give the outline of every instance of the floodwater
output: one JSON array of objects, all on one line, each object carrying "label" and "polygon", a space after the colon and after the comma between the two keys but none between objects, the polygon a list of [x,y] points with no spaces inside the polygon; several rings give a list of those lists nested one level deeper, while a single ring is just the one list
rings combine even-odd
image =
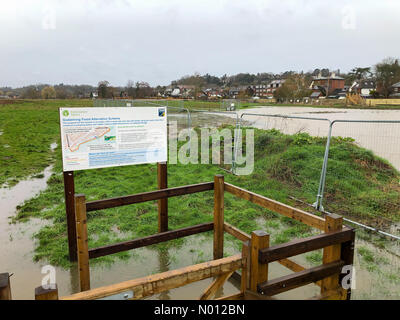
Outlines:
[{"label": "floodwater", "polygon": [[[38,219],[31,219],[25,223],[9,224],[9,217],[14,215],[18,204],[34,196],[46,187],[46,182],[51,174],[51,166],[44,171],[44,178],[22,181],[12,188],[8,189],[0,189],[0,199],[2,210],[0,214],[0,240],[2,244],[0,248],[0,260],[1,272],[12,272],[11,285],[13,299],[34,299],[34,288],[40,286],[44,275],[41,271],[46,262],[33,262],[33,255],[35,243],[32,237],[40,228],[52,222]],[[162,251],[154,247],[142,248],[130,251],[130,258],[126,260],[117,260],[110,265],[100,264],[91,265],[91,286],[94,288],[157,273],[175,269],[207,261],[212,259],[212,234],[204,234],[187,237],[182,247],[172,247],[167,250]],[[384,262],[378,265],[384,272],[368,271],[363,263],[360,255],[356,253],[355,257],[356,277],[356,287],[353,291],[353,298],[358,299],[377,298],[375,299],[399,298],[400,294],[397,281],[391,281],[391,277],[396,277],[400,266],[398,246],[391,251],[380,249],[365,241],[357,240],[356,247],[365,246]],[[212,279],[207,279],[179,288],[167,291],[147,298],[148,299],[197,299],[207,286],[211,283]],[[69,271],[55,266],[56,276],[60,296],[65,296],[79,291],[77,268],[75,264]],[[298,288],[276,296],[281,299],[302,299],[306,297],[311,297],[319,293],[319,287],[311,284],[304,287]],[[233,280],[228,280],[222,289],[217,292],[218,297],[237,293],[239,289],[239,283]],[[292,273],[278,263],[270,263],[269,268],[269,278],[271,279]],[[292,258],[296,262],[305,266],[311,266],[306,260],[303,254]],[[225,245],[225,252],[230,255],[238,252],[228,241]]]},{"label": "floodwater", "polygon": [[[398,123],[344,123],[338,122],[333,125],[332,132],[332,136],[350,137],[354,139],[360,146],[371,150],[377,155],[387,160],[398,170],[400,170],[400,110],[378,110],[356,109],[320,108],[298,107],[286,107],[266,107],[252,108],[238,111],[239,116],[245,113],[279,115],[316,118],[322,118],[330,120],[358,120],[377,121],[398,120]],[[329,126],[329,121],[319,120],[306,120],[282,118],[247,115],[243,115],[243,120],[255,127],[261,129],[270,129],[274,128],[288,134],[293,134],[299,132],[306,132],[314,136],[327,137]]]},{"label": "floodwater", "polygon": [[[11,276],[11,287],[13,299],[34,299],[34,289],[42,284],[42,280],[46,275],[41,269],[48,264],[42,261],[38,262],[33,262],[33,252],[35,247],[34,234],[41,228],[52,223],[49,221],[33,218],[24,223],[10,224],[10,217],[15,215],[17,206],[46,188],[46,182],[52,172],[52,165],[43,171],[45,177],[22,181],[13,187],[0,189],[0,204],[2,209],[0,213],[0,240],[2,244],[0,248],[0,262],[1,272],[10,272]],[[183,246],[161,251],[156,248],[142,248],[131,251],[131,257],[126,260],[118,260],[110,265],[100,264],[93,264],[90,269],[92,288],[103,286],[148,275],[175,269],[207,261],[212,259],[212,235],[197,235],[188,237]],[[206,279],[182,287],[164,292],[153,296],[147,299],[197,299],[213,279]],[[60,296],[68,295],[79,291],[78,270],[76,265],[68,270],[55,266],[55,274]],[[293,290],[282,296],[288,299],[300,298],[306,293],[310,297],[319,291],[311,285],[305,288]],[[219,297],[239,292],[239,283],[230,279],[215,295]],[[281,276],[290,272],[277,263],[270,266],[270,275],[274,277]],[[237,253],[227,242],[225,251],[229,254]]]},{"label": "floodwater", "polygon": [[[34,288],[40,286],[44,275],[41,271],[46,262],[33,262],[33,252],[36,244],[32,236],[42,227],[52,222],[38,219],[31,219],[25,223],[9,224],[9,217],[16,215],[16,207],[46,188],[46,182],[52,172],[51,166],[44,170],[44,177],[23,181],[8,189],[0,189],[0,240],[2,244],[0,248],[0,272],[12,272],[11,285],[13,299],[34,299]],[[94,288],[186,266],[210,260],[212,256],[212,236],[205,234],[188,237],[183,246],[162,251],[154,247],[143,248],[130,251],[131,258],[124,260],[118,260],[111,265],[91,264],[91,286]],[[400,299],[399,279],[400,261],[398,244],[382,249],[367,241],[357,240],[355,248],[364,247],[374,253],[376,261],[376,268],[366,265],[363,257],[356,251],[355,257],[356,279],[356,288],[351,292],[354,299]],[[387,120],[400,119],[400,111],[356,110],[285,107],[263,107],[239,112],[279,114],[318,117],[332,119],[350,119]],[[375,134],[388,143],[381,151],[378,141],[369,148],[388,159],[399,169],[397,140],[400,135],[400,129],[397,125],[386,132],[380,125],[372,124],[368,129],[360,125],[347,124],[343,129],[334,128],[334,135],[351,136],[360,143],[364,143],[364,136],[372,141]],[[249,121],[256,127],[267,129],[274,127],[286,129],[288,134],[301,130],[320,136],[326,135],[328,124],[323,121],[306,120],[301,124],[288,120],[274,123],[272,118],[254,117],[245,117],[244,120]],[[211,283],[212,279],[207,279],[189,285],[149,297],[149,299],[197,299],[206,287]],[[56,279],[61,297],[79,291],[77,266],[75,265],[69,270],[56,267]],[[319,288],[313,284],[281,294],[277,297],[287,299],[301,299],[318,294]],[[292,272],[277,263],[272,263],[269,267],[269,278],[272,279]],[[217,294],[217,296],[229,295],[238,292],[238,283],[230,279]],[[302,254],[292,259],[305,266],[310,265]],[[199,114],[196,120],[203,125],[207,124],[207,114]],[[219,117],[214,114],[212,122],[225,123],[224,116]],[[226,242],[226,253],[235,254],[236,250]],[[181,127],[186,127],[185,120],[182,119]]]}]

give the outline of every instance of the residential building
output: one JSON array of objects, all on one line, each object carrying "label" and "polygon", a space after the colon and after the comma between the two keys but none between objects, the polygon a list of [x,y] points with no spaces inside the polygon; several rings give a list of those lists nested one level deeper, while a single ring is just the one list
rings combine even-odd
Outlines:
[{"label": "residential building", "polygon": [[351,92],[359,94],[363,97],[370,97],[371,95],[371,91],[376,90],[376,84],[374,80],[370,79],[363,79],[365,80],[355,81],[350,87],[348,91]]},{"label": "residential building", "polygon": [[343,90],[345,85],[345,81],[344,78],[338,76],[337,77],[335,73],[333,73],[329,76],[327,77],[323,77],[320,73],[316,78],[315,76],[310,86],[313,89],[315,86],[324,88],[326,95],[331,95],[335,90],[339,89]]},{"label": "residential building", "polygon": [[391,97],[400,97],[400,82],[396,83],[392,85],[393,91],[393,95],[392,93]]},{"label": "residential building", "polygon": [[267,96],[267,89],[268,85],[262,84],[258,85],[256,85],[252,86],[253,91],[255,96],[262,97]]},{"label": "residential building", "polygon": [[229,96],[233,98],[235,98],[239,95],[240,89],[239,87],[233,87],[229,89]]}]

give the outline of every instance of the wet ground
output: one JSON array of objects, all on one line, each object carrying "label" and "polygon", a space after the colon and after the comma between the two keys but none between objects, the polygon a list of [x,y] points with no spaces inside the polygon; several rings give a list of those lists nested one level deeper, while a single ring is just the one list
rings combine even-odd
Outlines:
[{"label": "wet ground", "polygon": [[[34,299],[34,288],[40,286],[44,275],[41,271],[46,262],[33,262],[33,253],[35,245],[33,238],[34,233],[50,222],[32,218],[27,223],[9,224],[9,217],[15,215],[17,206],[46,188],[46,182],[51,174],[51,166],[44,171],[44,177],[22,181],[11,189],[0,189],[0,240],[2,244],[0,248],[0,272],[8,272],[13,274],[11,281],[13,299]],[[161,251],[156,248],[143,248],[131,251],[131,258],[123,261],[117,261],[110,266],[97,264],[91,267],[91,284],[93,288],[156,273],[170,270],[210,260],[212,256],[212,237],[207,234],[188,237],[183,247]],[[356,285],[352,292],[353,299],[400,299],[399,275],[400,271],[400,252],[398,242],[392,242],[383,248],[365,240],[358,239],[355,247],[364,249],[355,253]],[[343,118],[348,119],[400,119],[400,111],[384,111],[302,108],[267,108],[246,109],[250,113],[260,113],[287,114],[335,119]],[[151,299],[196,299],[213,279],[207,279],[202,281],[153,296]],[[61,297],[78,291],[78,282],[76,265],[69,270],[56,267],[56,279]],[[279,295],[280,298],[293,299],[302,299],[318,293],[320,289],[313,284]],[[192,117],[193,125],[208,126],[211,121],[213,125],[226,123],[226,117],[201,113]],[[318,126],[312,120],[302,125],[303,130],[316,135],[326,135],[327,125],[322,122]],[[395,144],[395,136],[400,137],[400,126],[386,134],[381,127],[376,127],[379,137],[387,139],[388,145]],[[269,279],[292,273],[277,263],[272,263],[269,268]],[[246,120],[261,128],[268,128],[279,125],[260,117],[248,117]],[[218,291],[218,296],[233,294],[238,292],[238,284],[233,281],[228,281],[222,290]],[[353,133],[359,137],[372,135],[371,130],[353,129]],[[292,258],[297,262],[305,266],[312,266],[303,255]],[[180,128],[187,125],[185,116],[176,115]],[[232,255],[236,250],[227,243],[226,252]],[[300,124],[287,124],[287,130],[294,130]],[[396,148],[392,151],[394,162],[399,153]],[[373,259],[367,255],[372,253]],[[346,136],[346,131],[340,134]]]},{"label": "wet ground", "polygon": [[[46,181],[51,173],[52,167],[48,167],[44,172],[44,178],[23,181],[10,189],[0,189],[1,212],[0,219],[1,263],[2,271],[13,273],[11,280],[13,299],[34,299],[34,287],[40,286],[44,275],[41,271],[46,262],[33,262],[33,252],[35,244],[32,237],[37,230],[50,222],[37,219],[31,219],[25,223],[9,224],[9,216],[14,215],[16,206],[46,188]],[[207,261],[212,259],[212,235],[196,235],[188,238],[182,247],[161,251],[156,248],[143,248],[131,251],[131,258],[123,261],[118,260],[111,265],[102,265],[96,264],[91,267],[91,284],[93,288],[169,270]],[[399,246],[396,242],[384,249],[378,247],[369,242],[357,239],[356,248],[367,248],[374,256],[374,262],[367,260],[359,253],[355,253],[356,281],[356,287],[353,291],[353,298],[358,299],[374,298],[379,299],[391,299],[400,298],[400,292],[399,283],[397,278],[400,270]],[[212,279],[208,279],[175,289],[153,296],[148,299],[197,299],[201,292],[211,283]],[[69,270],[56,267],[56,279],[61,297],[77,292],[79,288],[76,265]],[[313,284],[308,286],[289,291],[276,297],[287,299],[300,299],[318,294],[319,288]],[[292,273],[276,262],[269,265],[269,275],[270,279]],[[216,295],[221,296],[237,293],[239,284],[234,281],[228,281],[222,289]],[[303,254],[292,259],[305,266],[311,266]],[[226,243],[225,251],[229,254],[237,253],[230,243]]]},{"label": "wet ground", "polygon": [[[2,209],[0,215],[0,240],[2,244],[0,248],[1,264],[1,271],[12,273],[11,284],[13,299],[34,299],[34,288],[40,286],[46,274],[42,273],[42,268],[48,264],[44,262],[33,262],[33,253],[35,245],[33,236],[40,228],[52,222],[36,219],[32,219],[24,223],[10,224],[10,217],[15,214],[16,206],[46,188],[46,182],[51,174],[51,166],[44,171],[44,178],[22,181],[12,188],[8,189],[0,189],[0,200]],[[188,237],[183,247],[171,248],[166,251],[161,251],[156,248],[142,248],[131,251],[131,258],[123,261],[118,260],[111,265],[102,265],[96,264],[90,268],[92,288],[132,279],[156,273],[175,269],[206,261],[212,260],[212,235],[207,235],[197,235]],[[150,297],[150,299],[197,299],[207,286],[211,283],[212,279],[205,280],[172,290]],[[56,281],[58,285],[60,297],[79,291],[77,266],[75,266],[68,270],[56,267]],[[305,292],[310,296],[317,293],[315,286],[310,285],[304,290],[294,290],[284,295],[285,298],[299,298]],[[233,294],[238,292],[239,284],[233,280],[227,282],[223,289],[218,292],[217,296]],[[290,272],[277,263],[270,266],[271,277],[284,275]],[[230,244],[226,243],[225,252],[229,254],[238,253]]]}]

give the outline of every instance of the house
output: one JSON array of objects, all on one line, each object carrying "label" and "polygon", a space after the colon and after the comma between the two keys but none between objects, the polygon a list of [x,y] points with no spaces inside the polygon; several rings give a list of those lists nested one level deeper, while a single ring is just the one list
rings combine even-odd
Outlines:
[{"label": "house", "polygon": [[399,97],[400,99],[400,82],[396,83],[392,85],[393,91],[393,95],[392,93],[391,97],[397,97],[395,98]]},{"label": "house", "polygon": [[274,80],[270,82],[267,86],[266,95],[268,96],[272,96],[274,92],[284,84],[285,80],[286,79],[280,79],[278,80]]},{"label": "house", "polygon": [[310,96],[311,99],[318,99],[322,96],[323,96],[322,92],[320,91],[313,91]]},{"label": "house", "polygon": [[98,92],[96,91],[91,91],[89,96],[91,97],[89,98],[96,99],[98,98]]},{"label": "house", "polygon": [[267,96],[267,85],[263,84],[259,84],[261,85],[256,85],[252,86],[253,91],[255,96],[262,97]]},{"label": "house", "polygon": [[241,89],[237,87],[233,87],[229,89],[229,96],[233,98],[236,98],[239,94],[240,90]]},{"label": "house", "polygon": [[164,92],[164,97],[170,97],[172,93],[173,89],[171,88],[166,88]]},{"label": "house", "polygon": [[335,89],[328,97],[328,98],[333,99],[345,99],[347,94],[347,92],[345,88],[341,89]]},{"label": "house", "polygon": [[365,97],[370,97],[371,95],[371,91],[376,90],[376,84],[374,80],[368,79],[363,79],[365,80],[355,81],[350,87],[348,91],[354,93],[360,94],[360,96]]},{"label": "house", "polygon": [[335,90],[339,89],[343,90],[345,85],[345,81],[344,78],[338,76],[337,77],[335,73],[331,73],[331,75],[327,77],[323,77],[320,72],[318,76],[314,77],[310,87],[312,88],[315,86],[324,88],[324,89],[327,94],[327,95],[331,95]]},{"label": "house", "polygon": [[217,98],[221,98],[223,94],[223,90],[219,88],[208,88],[204,90],[204,92],[209,98],[213,98],[213,99]]},{"label": "house", "polygon": [[174,88],[176,89],[173,89],[171,93],[171,97],[179,97],[181,94],[181,90],[178,88]]}]

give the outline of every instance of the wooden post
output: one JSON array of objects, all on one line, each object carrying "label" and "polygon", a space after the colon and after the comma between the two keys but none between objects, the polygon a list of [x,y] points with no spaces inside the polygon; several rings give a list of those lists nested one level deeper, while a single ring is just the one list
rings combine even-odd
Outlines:
[{"label": "wooden post", "polygon": [[[324,248],[323,253],[323,264],[328,264],[337,261],[341,259],[341,244],[337,244]],[[334,214],[329,214],[325,216],[325,233],[342,230],[343,224],[343,219],[341,216]],[[321,295],[328,291],[333,290],[338,288],[339,284],[339,274],[337,274],[324,279],[323,278],[321,285]]]},{"label": "wooden post", "polygon": [[85,196],[82,194],[76,194],[75,197],[76,228],[77,232],[77,237],[78,263],[79,268],[80,290],[85,291],[90,289],[90,283],[89,260],[88,244],[87,227],[86,205]]},{"label": "wooden post", "polygon": [[222,288],[227,279],[229,279],[232,275],[234,272],[235,271],[231,271],[223,274],[216,278],[206,289],[200,297],[199,300],[208,300],[214,295],[215,295],[218,290],[218,289]]},{"label": "wooden post", "polygon": [[55,283],[55,288],[50,288],[46,289],[42,286],[35,288],[35,300],[58,300],[58,289],[56,284]]},{"label": "wooden post", "polygon": [[253,231],[251,235],[250,269],[250,290],[256,292],[257,292],[257,284],[264,282],[268,280],[268,264],[263,264],[259,263],[259,250],[264,249],[269,247],[270,235],[263,231],[259,230],[260,231]]},{"label": "wooden post", "polygon": [[0,273],[0,300],[12,300],[10,282],[10,277],[9,273]]},{"label": "wooden post", "polygon": [[[355,231],[353,228],[352,233],[352,238],[350,241],[342,243],[341,246],[341,260],[343,260],[345,264],[346,265],[350,265],[352,268],[353,264],[354,255],[355,235]],[[345,296],[344,298],[348,300],[352,299],[351,298],[351,286],[347,291]],[[339,275],[339,284],[341,285],[344,274]],[[350,280],[353,281],[353,279]]]},{"label": "wooden post", "polygon": [[213,256],[214,260],[223,258],[224,234],[224,175],[215,175],[214,178],[214,229],[213,252]]},{"label": "wooden post", "polygon": [[[162,199],[158,200],[158,232],[164,232],[168,231],[168,198],[164,198],[166,199]],[[167,165],[166,161],[161,163],[157,163],[157,173],[158,189],[164,189],[168,188],[167,175]]]},{"label": "wooden post", "polygon": [[244,294],[249,287],[249,281],[248,283],[249,278],[249,274],[250,258],[250,241],[247,241],[243,243],[242,248],[242,258],[246,259],[245,265],[243,266],[241,274],[241,292]]},{"label": "wooden post", "polygon": [[77,261],[76,233],[75,213],[74,202],[75,187],[74,186],[74,175],[73,171],[68,171],[64,172],[63,171],[64,183],[65,205],[66,209],[67,225],[68,237],[69,257],[70,261]]}]

